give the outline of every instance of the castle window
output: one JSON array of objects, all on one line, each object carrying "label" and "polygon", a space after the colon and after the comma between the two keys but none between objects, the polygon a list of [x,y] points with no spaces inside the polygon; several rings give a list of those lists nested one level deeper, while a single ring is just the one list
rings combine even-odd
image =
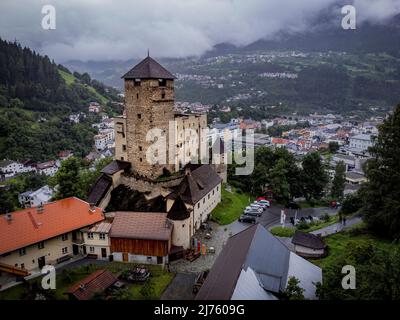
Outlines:
[{"label": "castle window", "polygon": [[139,99],[139,95],[138,92],[136,96],[137,98],[138,99]]},{"label": "castle window", "polygon": [[166,91],[162,90],[161,97],[163,99],[165,99],[165,92]]},{"label": "castle window", "polygon": [[121,157],[121,161],[124,161],[124,157]]},{"label": "castle window", "polygon": [[126,145],[122,145],[122,150],[125,151],[126,151]]},{"label": "castle window", "polygon": [[142,151],[142,147],[140,145],[139,147],[139,151]]},{"label": "castle window", "polygon": [[137,114],[138,119],[141,119],[141,114]]},{"label": "castle window", "polygon": [[141,86],[141,80],[139,79],[135,79],[134,82],[134,86]]},{"label": "castle window", "polygon": [[142,162],[142,158],[140,158],[139,161]]},{"label": "castle window", "polygon": [[159,86],[161,86],[165,87],[166,85],[166,79],[159,79]]}]

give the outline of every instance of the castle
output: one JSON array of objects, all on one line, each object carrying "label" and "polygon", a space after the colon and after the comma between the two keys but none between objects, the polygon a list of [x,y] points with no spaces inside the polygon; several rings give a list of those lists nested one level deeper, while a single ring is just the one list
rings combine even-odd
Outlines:
[{"label": "castle", "polygon": [[[115,160],[102,170],[102,176],[96,181],[87,201],[104,209],[108,206],[114,190],[122,185],[141,194],[144,200],[150,202],[155,199],[161,199],[168,219],[173,223],[172,246],[189,248],[194,234],[209,217],[212,211],[221,200],[222,181],[226,179],[226,165],[208,165],[210,144],[203,132],[207,127],[207,114],[184,114],[174,112],[174,83],[175,77],[155,60],[148,56],[122,77],[125,83],[125,109],[123,115],[115,118]],[[132,202],[132,211],[154,211],[148,208],[140,210]],[[196,160],[202,163],[207,159],[207,164],[197,164]]]}]

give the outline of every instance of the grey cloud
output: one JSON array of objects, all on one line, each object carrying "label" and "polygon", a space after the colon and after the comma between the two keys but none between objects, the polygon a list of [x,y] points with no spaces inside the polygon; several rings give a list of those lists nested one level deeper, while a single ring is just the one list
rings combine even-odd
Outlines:
[{"label": "grey cloud", "polygon": [[[44,0],[20,1],[2,0],[0,4],[0,36],[12,40],[16,37],[22,44],[27,45],[60,61],[71,59],[90,60],[125,59],[141,57],[146,53],[148,47],[156,57],[181,57],[199,55],[212,48],[215,44],[226,42],[238,45],[245,45],[263,38],[271,38],[281,31],[304,31],[311,27],[310,20],[323,10],[335,4],[337,0],[168,0],[162,0]],[[400,0],[353,0],[360,15],[359,20],[382,21],[400,12]],[[41,28],[41,7],[46,4],[55,5],[57,12],[57,30],[46,31]]]}]

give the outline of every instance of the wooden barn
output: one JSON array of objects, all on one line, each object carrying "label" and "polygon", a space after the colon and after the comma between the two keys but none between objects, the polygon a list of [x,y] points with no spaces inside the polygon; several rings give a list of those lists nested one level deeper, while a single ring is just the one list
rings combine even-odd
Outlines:
[{"label": "wooden barn", "polygon": [[167,213],[141,212],[116,212],[110,233],[111,252],[115,261],[155,264],[164,264],[168,262],[168,257],[172,244],[172,237],[173,223],[167,217]]}]

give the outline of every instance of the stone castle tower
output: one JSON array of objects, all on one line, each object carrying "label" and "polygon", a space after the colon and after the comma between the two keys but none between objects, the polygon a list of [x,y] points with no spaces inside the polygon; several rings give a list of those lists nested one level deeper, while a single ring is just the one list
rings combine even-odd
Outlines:
[{"label": "stone castle tower", "polygon": [[[174,172],[174,165],[167,164],[169,159],[168,148],[169,135],[168,130],[170,121],[174,121],[174,76],[157,62],[149,56],[148,56],[123,76],[125,84],[126,137],[126,160],[130,162],[132,172],[153,180],[167,172]],[[166,142],[165,147],[159,150],[155,150],[154,154],[156,157],[158,153],[165,152],[166,156],[166,163],[153,164],[149,162],[146,153],[149,147],[154,144],[157,140],[147,141],[146,138],[148,131],[155,128],[162,129],[162,135]]]}]

